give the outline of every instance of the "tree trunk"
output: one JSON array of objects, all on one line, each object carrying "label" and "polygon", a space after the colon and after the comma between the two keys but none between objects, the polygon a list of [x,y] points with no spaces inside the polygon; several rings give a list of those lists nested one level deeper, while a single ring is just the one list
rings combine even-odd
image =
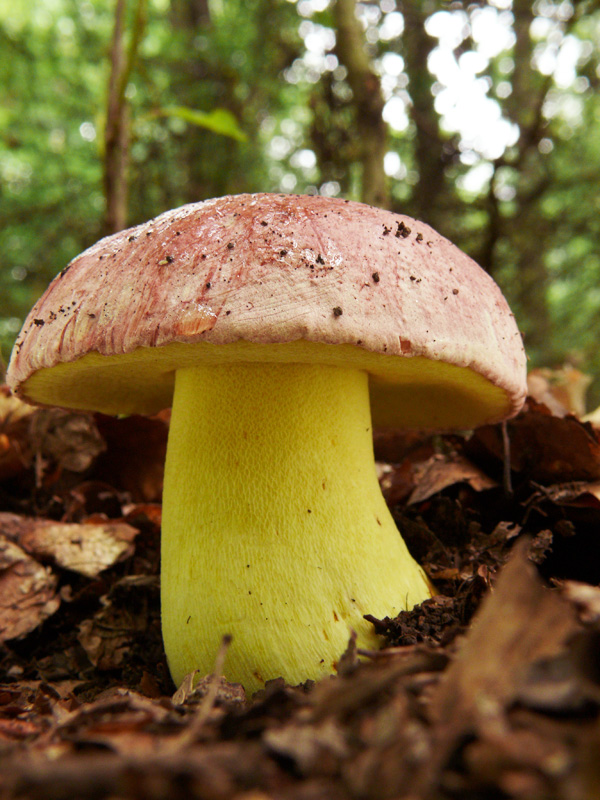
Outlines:
[{"label": "tree trunk", "polygon": [[109,234],[126,228],[128,207],[128,179],[127,175],[129,150],[129,112],[126,96],[126,89],[134,64],[145,21],[145,0],[138,0],[129,49],[125,49],[125,36],[127,0],[117,0],[115,11],[115,20],[111,48],[106,120],[104,136],[105,149],[104,160],[104,186],[106,206],[104,226],[104,233]]},{"label": "tree trunk", "polygon": [[531,352],[547,352],[551,331],[551,325],[546,294],[549,281],[544,255],[544,247],[540,245],[551,233],[539,208],[537,196],[547,178],[540,166],[539,140],[543,137],[545,124],[542,109],[552,81],[532,69],[533,45],[530,34],[531,24],[535,16],[532,4],[527,0],[515,0],[513,4],[515,43],[513,54],[512,92],[504,104],[504,112],[519,126],[520,134],[516,148],[517,152],[510,164],[519,174],[515,199],[516,209],[510,220],[497,215],[495,229],[491,224],[488,245],[489,262],[485,265],[493,275],[495,264],[495,244],[502,236],[508,239],[518,267],[517,284],[514,291],[515,303],[523,319],[529,321],[525,342]]},{"label": "tree trunk", "polygon": [[184,30],[189,29],[195,30],[208,26],[211,20],[209,0],[171,0],[170,7],[170,16],[174,26]]},{"label": "tree trunk", "polygon": [[356,123],[356,131],[360,141],[360,156],[362,171],[362,182],[361,197],[362,201],[380,207],[389,207],[389,197],[384,167],[384,158],[387,146],[387,129],[382,116],[384,102],[379,77],[372,68],[365,47],[364,35],[359,21],[356,16],[356,0],[336,0],[333,10],[336,28],[336,50],[339,60],[347,69],[347,79],[353,93]]},{"label": "tree trunk", "polygon": [[435,109],[432,88],[434,79],[428,68],[428,58],[436,41],[425,31],[425,23],[430,12],[425,11],[421,0],[406,0],[402,5],[405,21],[405,30],[402,41],[406,70],[409,77],[409,90],[412,102],[409,112],[415,128],[414,154],[418,173],[418,181],[413,196],[411,212],[418,218],[431,224],[443,233],[448,233],[448,227],[443,218],[440,199],[445,187],[445,168],[450,156],[447,144],[439,130],[439,116]]}]

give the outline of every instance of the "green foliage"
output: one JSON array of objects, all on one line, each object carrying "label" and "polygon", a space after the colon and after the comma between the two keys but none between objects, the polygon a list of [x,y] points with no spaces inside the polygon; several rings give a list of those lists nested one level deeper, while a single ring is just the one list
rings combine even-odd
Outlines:
[{"label": "green foliage", "polygon": [[91,243],[99,232],[103,205],[97,131],[98,120],[102,112],[106,41],[110,33],[111,17],[98,5],[87,4],[83,13],[69,0],[57,4],[33,3],[12,0],[0,9],[0,83],[2,90],[0,121],[0,250],[3,255],[0,280],[0,335],[6,346],[16,334],[23,314],[48,281],[84,244]]},{"label": "green foliage", "polygon": [[[597,244],[600,239],[600,11],[592,0],[568,4],[552,0],[490,0],[488,4],[379,0],[358,5],[368,51],[381,83],[389,126],[388,172],[392,207],[425,218],[474,256],[501,284],[519,319],[533,364],[553,364],[571,358],[600,376],[600,257]],[[134,69],[126,88],[130,131],[128,175],[130,224],[186,202],[242,191],[322,192],[360,199],[362,182],[355,131],[356,111],[344,68],[336,58],[332,0],[149,0]],[[100,236],[104,227],[103,142],[115,5],[104,0],[0,0],[0,253],[0,345],[6,358],[24,314],[49,281],[72,257]],[[473,116],[460,98],[475,85],[480,109]],[[127,3],[126,44],[134,41],[135,3]],[[500,147],[492,141],[500,129],[504,138]]]},{"label": "green foliage", "polygon": [[162,116],[180,120],[241,142],[245,142],[249,139],[239,126],[233,114],[226,109],[218,108],[207,113],[193,109],[179,106],[170,106],[156,111],[156,116]]},{"label": "green foliage", "polygon": [[[101,0],[4,0],[0,5],[0,180],[0,251],[4,254],[0,277],[0,346],[6,359],[24,315],[51,279],[71,258],[102,235],[105,202],[102,179],[103,137],[114,5]],[[131,146],[129,158],[130,216],[131,225],[179,204],[229,192],[278,188],[276,181],[269,181],[261,125],[281,106],[280,73],[300,48],[294,6],[262,0],[217,3],[209,21],[194,19],[192,2],[155,0],[148,5],[148,17],[134,74],[126,89],[131,121]],[[131,31],[133,11],[129,9],[128,23]],[[267,16],[274,25],[263,25]]]}]

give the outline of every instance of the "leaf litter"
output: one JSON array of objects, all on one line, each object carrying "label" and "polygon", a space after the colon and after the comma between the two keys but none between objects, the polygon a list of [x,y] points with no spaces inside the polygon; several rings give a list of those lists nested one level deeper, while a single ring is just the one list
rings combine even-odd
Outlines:
[{"label": "leaf litter", "polygon": [[[117,420],[71,412],[53,415],[21,405],[2,388],[0,395],[0,798],[58,799],[341,800],[504,800],[586,800],[600,795],[600,458],[599,431],[561,406],[541,402],[549,387],[537,382],[537,394],[507,427],[510,455],[500,426],[489,426],[469,436],[378,435],[375,444],[382,489],[412,554],[423,564],[438,594],[394,619],[369,618],[382,639],[382,650],[361,652],[351,639],[332,678],[291,687],[278,678],[252,697],[220,676],[227,657],[227,640],[215,656],[215,674],[188,676],[180,688],[172,685],[161,644],[159,601],[160,495],[168,416]],[[506,485],[505,459],[510,458],[512,483]]]}]

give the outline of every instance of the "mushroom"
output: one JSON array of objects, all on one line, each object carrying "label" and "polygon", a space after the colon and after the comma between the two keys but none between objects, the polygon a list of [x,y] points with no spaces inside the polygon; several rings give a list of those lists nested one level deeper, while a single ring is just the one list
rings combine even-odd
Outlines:
[{"label": "mushroom", "polygon": [[504,298],[492,278],[452,244],[423,223],[362,204],[329,198],[258,194],[218,198],[169,211],[151,221],[103,239],[75,259],[52,283],[28,316],[12,355],[6,379],[15,394],[28,402],[115,414],[152,413],[172,405],[163,499],[162,562],[162,626],[168,662],[176,684],[194,669],[210,673],[222,635],[233,634],[225,675],[253,690],[279,675],[293,683],[330,674],[353,629],[361,646],[373,647],[378,639],[363,615],[391,616],[430,597],[431,585],[406,548],[381,495],[374,466],[371,426],[462,430],[515,415],[525,398],[525,359],[520,334]]}]

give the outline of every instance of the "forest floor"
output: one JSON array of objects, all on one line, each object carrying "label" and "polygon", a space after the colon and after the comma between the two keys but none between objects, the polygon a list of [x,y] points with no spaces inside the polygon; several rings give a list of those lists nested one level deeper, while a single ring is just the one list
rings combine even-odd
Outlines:
[{"label": "forest floor", "polygon": [[279,678],[253,697],[217,676],[173,687],[164,658],[159,625],[159,575],[160,495],[168,419],[118,419],[22,406],[2,388],[0,406],[0,797],[33,800],[358,800],[588,800],[600,797],[600,435],[595,429],[551,402],[529,399],[524,411],[505,428],[490,425],[469,436],[379,435],[375,448],[383,491],[405,539],[436,587],[437,596],[393,620],[372,620],[385,645],[380,651],[359,654],[351,641],[339,661],[337,676],[291,688]]}]

